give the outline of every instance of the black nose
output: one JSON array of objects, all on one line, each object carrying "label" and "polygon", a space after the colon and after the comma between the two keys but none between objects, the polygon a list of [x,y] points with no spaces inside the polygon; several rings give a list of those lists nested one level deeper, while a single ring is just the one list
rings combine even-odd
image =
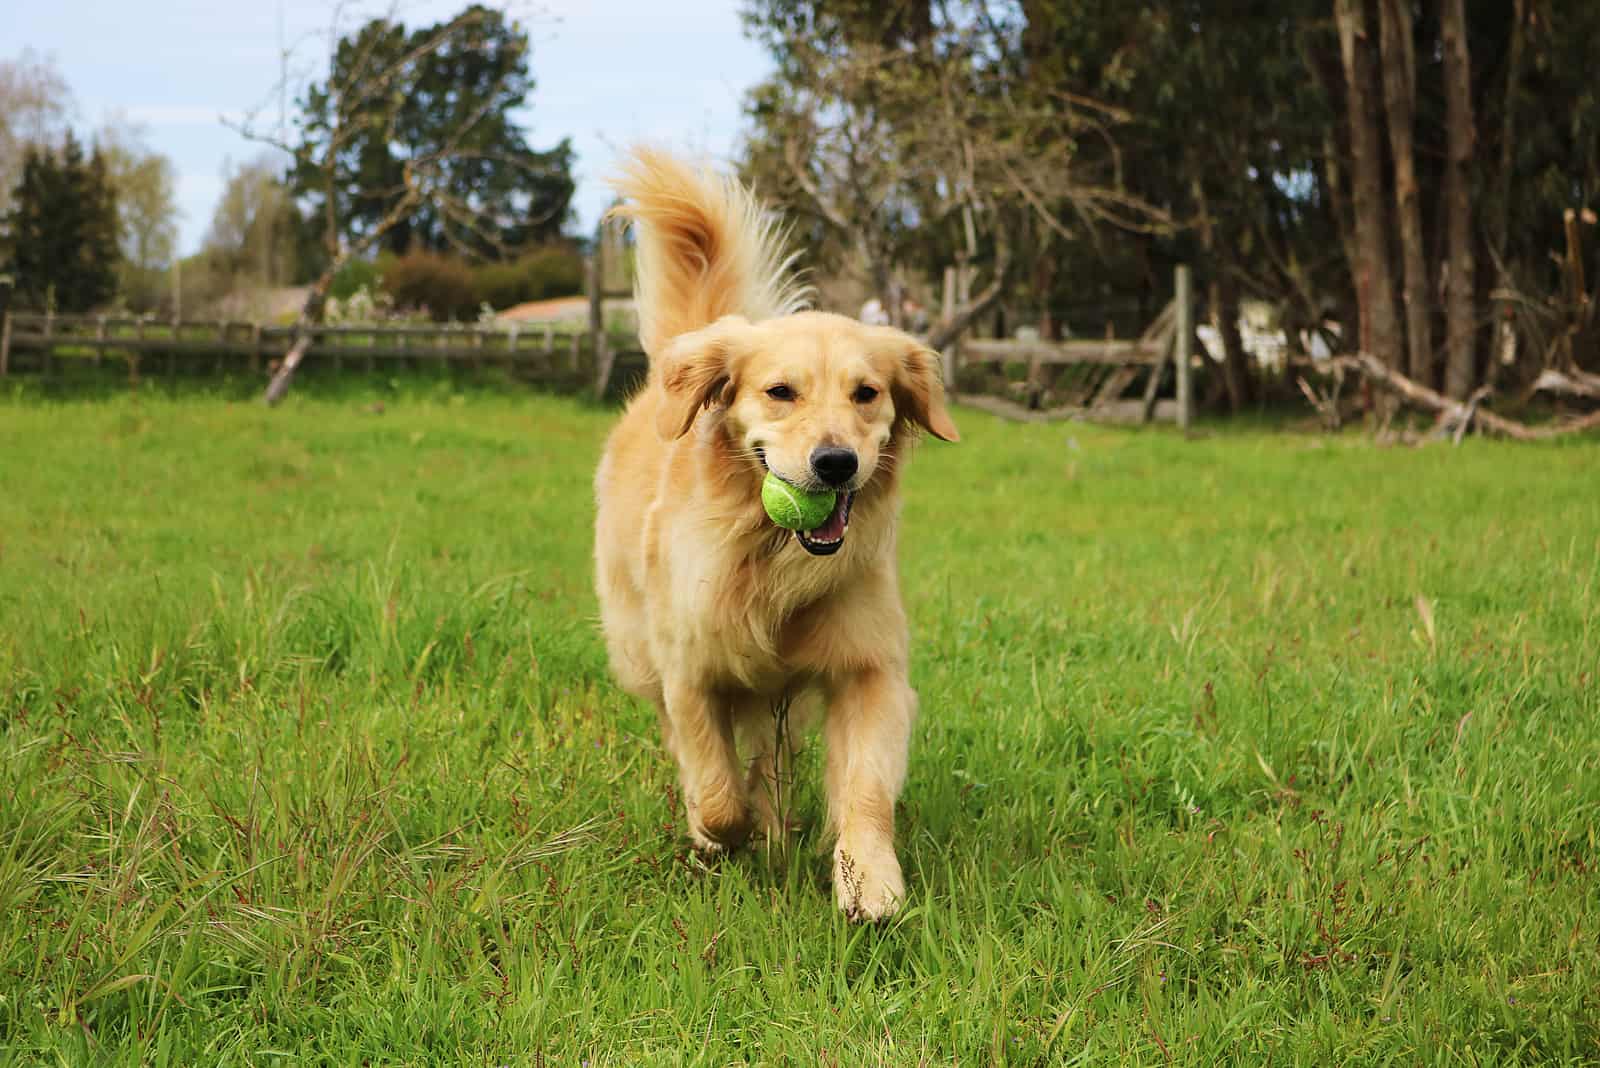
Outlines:
[{"label": "black nose", "polygon": [[858,458],[852,449],[830,446],[817,448],[811,455],[811,465],[816,475],[823,481],[834,486],[841,486],[849,481],[858,471]]}]

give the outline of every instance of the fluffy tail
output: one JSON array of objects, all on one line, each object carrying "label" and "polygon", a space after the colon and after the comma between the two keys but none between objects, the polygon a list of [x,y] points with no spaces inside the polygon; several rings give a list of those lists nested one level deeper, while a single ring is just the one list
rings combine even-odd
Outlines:
[{"label": "fluffy tail", "polygon": [[725,315],[737,314],[756,321],[804,309],[809,293],[792,272],[795,255],[784,253],[785,232],[744,187],[654,148],[638,147],[625,158],[611,186],[625,199],[612,213],[633,221],[637,248],[635,293],[641,339],[645,352],[655,355],[675,336],[706,326]]}]

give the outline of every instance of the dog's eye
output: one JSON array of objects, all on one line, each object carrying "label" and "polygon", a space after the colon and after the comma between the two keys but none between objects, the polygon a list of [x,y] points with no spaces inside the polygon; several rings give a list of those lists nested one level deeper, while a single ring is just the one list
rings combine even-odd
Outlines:
[{"label": "dog's eye", "polygon": [[859,404],[864,404],[869,403],[879,395],[879,391],[874,387],[867,385],[861,385],[855,391],[853,395],[854,401]]},{"label": "dog's eye", "polygon": [[782,401],[793,401],[796,395],[790,386],[784,384],[780,384],[769,388],[766,392],[768,396],[775,400]]}]

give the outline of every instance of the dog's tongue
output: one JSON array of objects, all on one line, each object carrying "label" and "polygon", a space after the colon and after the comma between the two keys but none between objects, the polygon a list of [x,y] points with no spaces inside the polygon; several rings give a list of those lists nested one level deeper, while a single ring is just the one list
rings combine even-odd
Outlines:
[{"label": "dog's tongue", "polygon": [[848,495],[844,493],[838,493],[832,511],[826,520],[819,526],[807,532],[808,537],[815,541],[826,542],[836,541],[843,537],[845,530]]}]

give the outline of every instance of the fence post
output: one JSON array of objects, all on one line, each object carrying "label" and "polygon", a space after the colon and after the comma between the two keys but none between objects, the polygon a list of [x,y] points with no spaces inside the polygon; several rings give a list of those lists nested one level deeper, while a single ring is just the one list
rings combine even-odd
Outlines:
[{"label": "fence post", "polygon": [[107,334],[106,316],[102,315],[97,318],[96,329],[96,342],[93,357],[93,365],[97,370],[101,367]]},{"label": "fence post", "polygon": [[262,328],[260,322],[256,321],[252,325],[250,371],[252,375],[259,375],[261,363],[262,337]]},{"label": "fence post", "polygon": [[41,350],[41,369],[43,376],[47,377],[54,371],[54,353],[52,341],[55,314],[53,309],[47,311],[43,328],[43,344]]},{"label": "fence post", "polygon": [[9,310],[4,312],[3,322],[0,326],[0,377],[9,376],[9,359],[11,343],[12,325],[12,316]]},{"label": "fence post", "polygon": [[607,387],[611,370],[611,361],[606,342],[604,320],[604,266],[605,224],[602,220],[596,230],[593,253],[588,263],[587,279],[589,303],[589,329],[595,364],[595,396],[603,397]]},{"label": "fence post", "polygon": [[129,380],[131,386],[139,383],[139,371],[143,353],[143,345],[146,323],[145,318],[141,317],[136,323],[135,334],[136,346],[132,351],[129,363]]},{"label": "fence post", "polygon": [[1188,431],[1191,420],[1191,352],[1194,333],[1191,268],[1186,264],[1179,264],[1175,270],[1176,330],[1173,350],[1177,389],[1177,424],[1181,430]]},{"label": "fence post", "polygon": [[[941,308],[941,322],[948,322],[954,317],[956,294],[956,267],[948,266],[944,269]],[[942,370],[946,392],[953,393],[955,388],[956,360],[957,341],[953,338],[947,345],[942,355],[943,365]]]}]

